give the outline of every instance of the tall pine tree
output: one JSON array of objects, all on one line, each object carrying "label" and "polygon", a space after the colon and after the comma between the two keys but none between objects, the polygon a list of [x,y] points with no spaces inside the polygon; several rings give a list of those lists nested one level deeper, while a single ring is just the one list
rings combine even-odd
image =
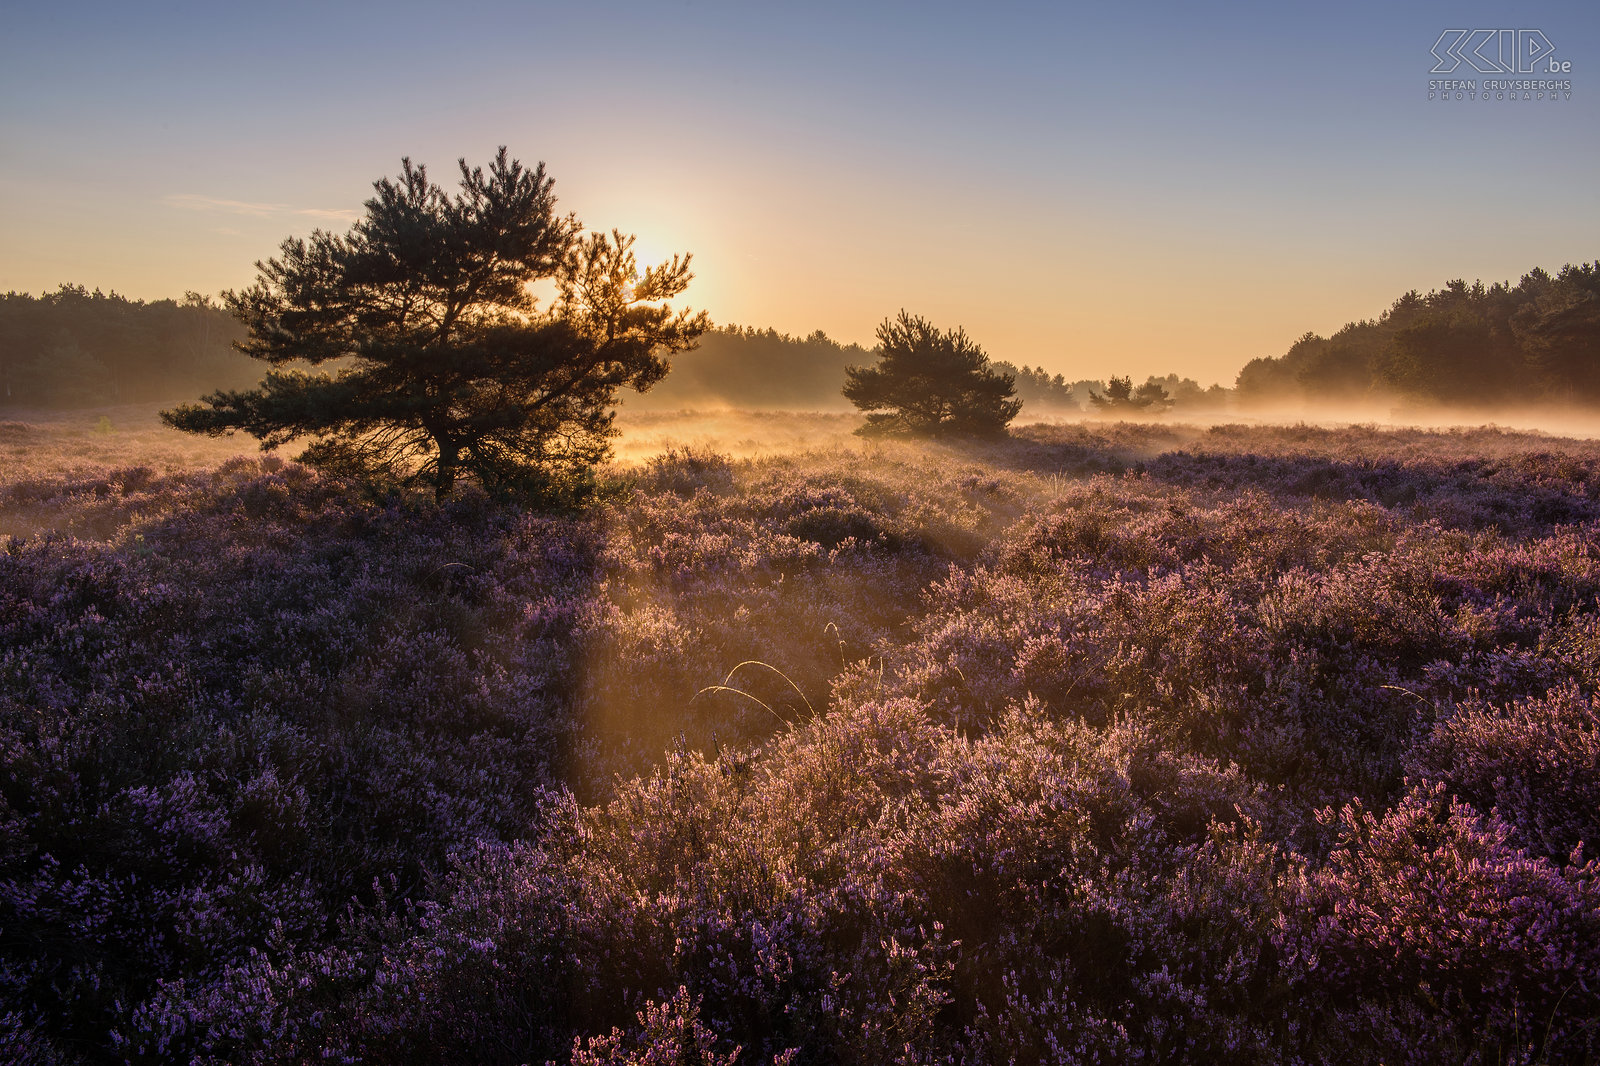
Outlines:
[{"label": "tall pine tree", "polygon": [[[674,312],[665,302],[683,292],[691,277],[687,255],[638,271],[630,235],[581,232],[575,217],[559,217],[544,166],[526,169],[502,148],[487,170],[460,165],[459,193],[450,195],[407,159],[398,180],[381,179],[362,219],[343,237],[323,232],[283,242],[280,257],[259,264],[257,283],[223,298],[250,333],[239,349],[271,367],[255,390],[219,392],[162,414],[176,428],[215,435],[240,428],[270,447],[310,437],[305,459],[344,470],[424,481],[442,498],[463,474],[491,487],[564,488],[610,454],[616,392],[623,386],[645,391],[667,373],[671,354],[688,350],[709,324],[704,313]],[[558,294],[548,311],[538,308],[530,284],[548,278]]]}]

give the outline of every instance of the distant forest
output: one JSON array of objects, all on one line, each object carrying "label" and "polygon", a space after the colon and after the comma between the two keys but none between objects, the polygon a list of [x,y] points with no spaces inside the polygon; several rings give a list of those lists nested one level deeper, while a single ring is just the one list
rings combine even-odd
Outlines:
[{"label": "distant forest", "polygon": [[[39,296],[11,292],[0,297],[0,408],[31,410],[84,408],[189,399],[219,389],[245,388],[257,383],[262,367],[231,348],[245,333],[226,309],[199,294],[147,303],[77,285],[63,285],[55,292]],[[851,411],[841,392],[846,367],[868,365],[877,358],[874,350],[833,340],[820,331],[799,338],[773,330],[729,325],[705,333],[698,349],[676,357],[670,375],[647,393],[623,393],[628,409],[655,411],[719,407]],[[1071,381],[1043,369],[996,361],[995,368],[1013,374],[1026,413],[1039,416],[1092,412],[1091,395],[1106,395],[1106,382],[1087,379]],[[1194,381],[1170,375],[1148,380],[1162,387],[1178,409],[1195,410],[1225,406],[1228,392],[1217,386],[1205,391]]]},{"label": "distant forest", "polygon": [[631,409],[670,410],[715,406],[809,410],[827,409],[852,410],[841,394],[847,365],[864,365],[874,360],[873,352],[856,344],[843,345],[818,331],[803,339],[767,329],[729,325],[702,334],[697,349],[674,357],[670,374],[647,393],[624,392],[623,406]]},{"label": "distant forest", "polygon": [[[802,338],[767,329],[729,325],[704,334],[697,350],[678,356],[668,377],[645,395],[626,394],[625,405],[635,409],[662,410],[717,406],[810,410],[851,409],[840,392],[847,366],[866,366],[878,358],[874,351],[857,344],[841,344],[820,331]],[[1035,367],[994,360],[993,369],[1014,375],[1017,395],[1024,401],[1024,415],[1074,414],[1095,411],[1090,395],[1106,396],[1107,383],[1097,379],[1070,380]],[[1226,407],[1229,391],[1216,385],[1204,390],[1197,382],[1174,374],[1147,380],[1165,390],[1173,409],[1196,411]]]},{"label": "distant forest", "polygon": [[1425,296],[1409,291],[1377,319],[1349,323],[1328,339],[1308,332],[1281,357],[1255,359],[1244,367],[1237,380],[1236,395],[1242,406],[1279,402],[1344,401],[1395,398],[1421,405],[1487,409],[1554,402],[1600,405],[1600,266],[1600,262],[1565,267],[1554,277],[1540,268],[1526,274],[1517,285],[1453,282]]},{"label": "distant forest", "polygon": [[[1018,366],[998,359],[993,365],[997,369],[1014,375],[1016,394],[1024,400],[1024,410],[1036,414],[1092,413],[1099,410],[1093,398],[1104,399],[1113,392],[1106,382],[1098,379],[1067,380],[1061,373],[1051,375],[1042,367]],[[1165,410],[1179,410],[1192,413],[1225,409],[1229,404],[1230,391],[1217,384],[1205,389],[1192,379],[1170,374],[1160,377],[1151,375],[1140,388],[1148,393],[1166,397]],[[1118,413],[1114,405],[1107,413]]]},{"label": "distant forest", "polygon": [[[1307,332],[1282,356],[1255,359],[1244,366],[1232,390],[1173,375],[1149,378],[1137,392],[1167,397],[1144,413],[1196,414],[1281,404],[1387,402],[1487,410],[1546,402],[1600,406],[1600,266],[1599,262],[1565,267],[1555,276],[1536,268],[1514,286],[1453,281],[1428,295],[1407,292],[1376,320],[1353,321],[1328,338]],[[0,296],[0,409],[78,408],[189,399],[214,390],[249,387],[260,378],[260,365],[231,349],[243,330],[225,309],[199,294],[147,303],[71,284],[43,296],[10,293]],[[668,377],[646,394],[625,393],[625,406],[635,410],[678,410],[715,406],[808,410],[850,410],[841,393],[846,367],[868,365],[877,355],[859,344],[842,344],[819,331],[803,338],[752,327],[727,326],[705,333],[697,350],[678,356]],[[994,368],[1013,374],[1025,416],[1134,413],[1107,399],[1108,382],[1094,379],[1071,380],[1037,367],[995,360]]]},{"label": "distant forest", "polygon": [[225,309],[196,294],[149,303],[64,284],[55,292],[36,297],[12,292],[0,296],[0,407],[32,409],[80,408],[184,399],[217,389],[249,386],[260,377],[260,365],[232,349],[232,342],[243,338],[243,329]]}]

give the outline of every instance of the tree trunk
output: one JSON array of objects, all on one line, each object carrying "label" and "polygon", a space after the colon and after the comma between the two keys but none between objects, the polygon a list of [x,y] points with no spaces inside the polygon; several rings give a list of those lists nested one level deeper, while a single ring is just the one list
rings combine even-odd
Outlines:
[{"label": "tree trunk", "polygon": [[459,462],[459,448],[436,441],[439,453],[435,476],[436,500],[442,500],[450,495]]}]

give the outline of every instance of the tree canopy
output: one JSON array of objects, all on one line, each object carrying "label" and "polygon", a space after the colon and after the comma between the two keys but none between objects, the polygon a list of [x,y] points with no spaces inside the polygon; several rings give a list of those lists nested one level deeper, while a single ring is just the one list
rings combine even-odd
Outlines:
[{"label": "tree canopy", "polygon": [[994,436],[1003,434],[1022,406],[1015,397],[1013,376],[992,370],[987,354],[960,329],[941,332],[925,319],[901,311],[896,320],[885,320],[877,330],[880,360],[876,366],[847,368],[843,393],[855,406],[868,413],[866,424],[857,431],[864,435],[903,436]]},{"label": "tree canopy", "polygon": [[1130,376],[1109,378],[1104,394],[1090,393],[1091,404],[1102,413],[1113,414],[1143,412],[1156,413],[1164,411],[1172,406],[1173,400],[1160,382],[1153,377],[1135,389]]},{"label": "tree canopy", "polygon": [[230,346],[245,333],[225,309],[196,293],[147,303],[80,285],[62,284],[56,291],[35,296],[13,292],[0,295],[0,408],[45,409],[166,402],[209,388],[245,386],[259,377],[251,363]]},{"label": "tree canopy", "polygon": [[[302,437],[313,440],[303,459],[341,469],[427,481],[441,497],[465,474],[490,487],[567,485],[610,454],[616,392],[624,387],[645,391],[668,372],[671,355],[690,349],[710,324],[705,314],[673,309],[665,302],[683,292],[692,276],[687,254],[639,270],[630,235],[583,232],[574,216],[559,216],[543,164],[528,170],[502,147],[487,170],[460,162],[459,192],[452,196],[405,158],[398,180],[380,179],[362,217],[343,237],[322,231],[284,241],[278,257],[259,264],[256,284],[222,298],[249,331],[239,350],[270,365],[258,389],[213,394],[162,414],[176,428],[215,435],[241,428],[271,448]],[[531,284],[553,281],[556,295],[548,309],[539,308]]]},{"label": "tree canopy", "polygon": [[1403,399],[1416,404],[1490,409],[1526,403],[1570,402],[1593,406],[1600,402],[1600,264],[1567,265],[1555,275],[1534,268],[1516,284],[1469,284],[1459,278],[1426,295],[1413,291],[1400,296],[1378,319],[1350,322],[1327,339],[1311,332],[1301,336],[1282,357],[1254,359],[1241,370],[1237,380],[1238,397],[1246,403],[1316,400]]}]

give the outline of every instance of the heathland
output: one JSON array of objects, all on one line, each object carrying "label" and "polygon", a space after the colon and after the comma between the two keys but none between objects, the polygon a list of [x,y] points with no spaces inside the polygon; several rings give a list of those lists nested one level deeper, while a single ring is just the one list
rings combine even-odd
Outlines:
[{"label": "heathland", "polygon": [[730,1063],[918,1062],[1590,1062],[1600,1048],[1600,443],[1509,431],[1095,423],[1025,426],[985,444],[859,442],[855,416],[727,415],[716,425],[625,412],[622,455],[582,510],[538,514],[465,487],[449,498],[379,493],[226,439],[196,443],[155,427],[147,409],[0,422],[0,786],[0,1057],[17,1062]]}]

